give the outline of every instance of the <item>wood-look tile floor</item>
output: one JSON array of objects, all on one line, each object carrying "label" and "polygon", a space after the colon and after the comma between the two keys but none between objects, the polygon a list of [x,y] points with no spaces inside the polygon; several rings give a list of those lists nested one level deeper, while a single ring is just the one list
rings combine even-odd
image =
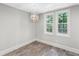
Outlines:
[{"label": "wood-look tile floor", "polygon": [[79,54],[78,54],[64,50],[59,48],[48,45],[40,42],[34,41],[36,42],[32,42],[32,43],[22,47],[11,52],[3,56],[79,56]]}]

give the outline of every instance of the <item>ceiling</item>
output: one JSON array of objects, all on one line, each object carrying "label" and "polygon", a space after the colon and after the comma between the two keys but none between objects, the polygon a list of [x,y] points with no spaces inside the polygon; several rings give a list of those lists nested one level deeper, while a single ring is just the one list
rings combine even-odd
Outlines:
[{"label": "ceiling", "polygon": [[61,8],[65,8],[73,5],[77,5],[74,3],[5,3],[5,5],[7,5],[21,10],[32,13],[37,14],[48,12],[54,10],[60,9]]}]

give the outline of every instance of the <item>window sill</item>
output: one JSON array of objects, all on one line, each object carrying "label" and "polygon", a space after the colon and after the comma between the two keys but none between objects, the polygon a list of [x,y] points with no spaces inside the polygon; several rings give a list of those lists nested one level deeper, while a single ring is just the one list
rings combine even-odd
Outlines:
[{"label": "window sill", "polygon": [[46,35],[53,35],[53,33],[51,32],[52,33],[48,32],[45,32]]},{"label": "window sill", "polygon": [[70,35],[68,34],[63,34],[57,33],[58,36],[66,37],[70,37]]}]

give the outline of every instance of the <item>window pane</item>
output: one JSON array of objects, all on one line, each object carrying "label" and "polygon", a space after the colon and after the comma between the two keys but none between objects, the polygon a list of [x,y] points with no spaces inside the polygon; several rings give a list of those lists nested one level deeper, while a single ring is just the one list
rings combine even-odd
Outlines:
[{"label": "window pane", "polygon": [[47,23],[53,23],[53,16],[52,15],[48,15],[47,18]]},{"label": "window pane", "polygon": [[64,28],[63,31],[63,33],[67,33],[67,28]]},{"label": "window pane", "polygon": [[67,13],[65,13],[67,12],[63,13],[63,23],[67,23]]},{"label": "window pane", "polygon": [[58,21],[59,23],[63,23],[63,15],[61,14],[59,14],[59,18]]},{"label": "window pane", "polygon": [[67,28],[67,24],[63,24],[63,28]]},{"label": "window pane", "polygon": [[61,13],[57,16],[60,17],[58,19],[58,23],[67,23],[67,19],[68,15],[67,17],[67,12],[63,12],[65,13]]},{"label": "window pane", "polygon": [[58,24],[58,28],[63,28],[63,24]]},{"label": "window pane", "polygon": [[63,33],[67,33],[67,24],[58,24],[58,32]]},{"label": "window pane", "polygon": [[67,29],[62,29],[64,28],[60,29],[62,28],[58,29],[58,32],[61,33],[67,33]]},{"label": "window pane", "polygon": [[59,33],[63,33],[63,29],[59,28],[58,31]]},{"label": "window pane", "polygon": [[47,32],[52,32],[52,24],[47,24]]}]

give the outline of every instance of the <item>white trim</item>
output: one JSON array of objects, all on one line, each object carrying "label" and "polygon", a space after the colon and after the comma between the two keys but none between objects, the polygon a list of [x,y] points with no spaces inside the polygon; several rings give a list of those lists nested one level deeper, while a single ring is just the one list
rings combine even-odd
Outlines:
[{"label": "white trim", "polygon": [[[56,15],[56,28],[55,26],[56,30],[56,34],[60,36],[70,37],[70,9],[63,9],[65,10],[61,10],[57,11],[55,17]],[[59,33],[58,30],[58,14],[63,12],[68,12],[68,16],[67,25],[67,29],[68,33],[67,34]]]},{"label": "white trim", "polygon": [[37,39],[37,41],[48,44],[49,45],[56,47],[61,48],[65,50],[73,52],[79,54],[79,49],[74,48],[64,45],[54,42],[41,39]]},{"label": "white trim", "polygon": [[54,19],[53,21],[52,26],[52,32],[47,32],[46,29],[46,16],[49,15],[53,15],[53,19],[55,18],[54,17],[54,13],[46,13],[48,14],[44,14],[44,33],[49,35],[53,35],[54,31]]},{"label": "white trim", "polygon": [[64,45],[50,41],[39,39],[35,39],[28,41],[22,44],[9,48],[2,51],[0,51],[0,56],[4,55],[8,53],[17,49],[23,46],[31,43],[35,41],[36,41],[40,42],[45,43],[52,46],[64,49],[68,51],[75,52],[73,53],[78,53],[79,55],[79,49],[74,48]]},{"label": "white trim", "polygon": [[64,34],[58,33],[55,35],[62,36],[70,38],[70,36],[71,35],[67,34],[62,33]]},{"label": "white trim", "polygon": [[32,42],[36,40],[34,39],[27,41],[19,45],[6,49],[2,51],[0,51],[0,56],[4,55],[8,53],[17,49],[25,45],[32,43]]}]

